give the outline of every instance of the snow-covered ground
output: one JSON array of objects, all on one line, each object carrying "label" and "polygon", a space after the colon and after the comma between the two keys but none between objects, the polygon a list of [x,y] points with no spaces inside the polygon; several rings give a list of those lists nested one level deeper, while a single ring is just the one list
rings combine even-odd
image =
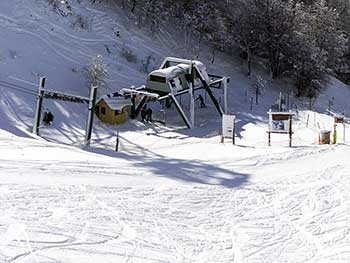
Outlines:
[{"label": "snow-covered ground", "polygon": [[[0,2],[0,249],[0,262],[199,262],[269,263],[274,262],[350,262],[350,219],[349,178],[350,130],[347,124],[344,143],[342,127],[338,127],[338,145],[317,146],[318,129],[333,129],[333,119],[324,114],[330,99],[334,97],[332,111],[350,113],[349,88],[333,78],[318,99],[312,102],[313,111],[308,110],[309,100],[293,100],[299,109],[294,119],[293,148],[288,148],[288,137],[281,135],[272,137],[272,147],[267,147],[267,111],[276,100],[280,90],[287,90],[286,82],[267,83],[258,104],[250,111],[249,99],[253,96],[252,81],[245,77],[239,64],[219,53],[216,63],[211,65],[207,56],[200,57],[209,68],[209,72],[230,76],[229,95],[230,112],[237,114],[237,145],[220,143],[221,120],[211,104],[205,109],[196,108],[196,127],[192,131],[185,128],[173,109],[167,112],[168,128],[158,124],[145,124],[136,120],[117,127],[95,123],[91,148],[82,147],[86,117],[86,106],[47,100],[44,106],[55,114],[54,125],[41,127],[41,139],[30,134],[34,116],[35,96],[12,88],[13,84],[35,91],[36,87],[17,78],[37,84],[39,75],[48,76],[48,88],[85,96],[89,93],[82,70],[92,56],[101,53],[109,65],[109,89],[113,91],[132,85],[144,84],[146,73],[142,71],[142,62],[151,54],[155,59],[152,66],[157,67],[164,56],[182,56],[183,48],[175,36],[162,28],[153,38],[148,36],[146,31],[133,24],[136,20],[125,15],[124,11],[109,5],[91,5],[88,0],[72,1],[74,16],[64,17],[54,13],[44,0],[14,0]],[[82,31],[72,27],[76,14],[90,18],[89,31]],[[126,61],[121,54],[124,47],[132,50],[138,58],[138,63]],[[114,152],[117,128],[120,132],[120,152]],[[120,37],[115,37],[114,30],[120,31]],[[255,73],[264,73],[256,66]]]},{"label": "snow-covered ground", "polygon": [[[1,173],[0,196],[0,262],[350,262],[349,208],[349,145],[324,146],[310,145],[291,148],[280,146],[269,148],[265,146],[234,146],[230,143],[221,144],[218,137],[204,139],[182,138],[177,139],[166,133],[169,139],[160,140],[154,135],[138,134],[140,141],[130,146],[133,150],[117,153],[107,150],[84,151],[78,148],[18,137],[1,131],[0,140],[0,169]],[[123,141],[124,145],[128,143],[128,135]]]}]

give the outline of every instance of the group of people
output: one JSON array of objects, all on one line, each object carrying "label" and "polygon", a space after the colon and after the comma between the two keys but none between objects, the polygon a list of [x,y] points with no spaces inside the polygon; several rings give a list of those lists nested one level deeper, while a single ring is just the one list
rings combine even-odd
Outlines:
[{"label": "group of people", "polygon": [[146,106],[148,105],[146,104],[142,107],[141,112],[141,118],[143,122],[145,121],[152,122],[152,116],[153,112],[151,108]]},{"label": "group of people", "polygon": [[[146,105],[148,104],[145,104],[142,108],[140,114],[141,112],[141,119],[144,123],[144,121],[152,122],[152,116],[153,112],[151,108]],[[199,95],[197,99],[196,100],[200,102],[200,106],[201,108],[205,108],[206,106],[204,99],[202,95]]]}]

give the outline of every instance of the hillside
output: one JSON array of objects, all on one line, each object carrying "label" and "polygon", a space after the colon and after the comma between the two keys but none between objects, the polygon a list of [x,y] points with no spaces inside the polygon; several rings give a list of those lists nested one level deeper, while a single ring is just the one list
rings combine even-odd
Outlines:
[{"label": "hillside", "polygon": [[[0,262],[233,262],[237,263],[270,262],[349,262],[349,193],[348,162],[350,131],[347,123],[344,143],[342,128],[338,129],[338,145],[317,145],[319,129],[333,129],[333,118],[326,114],[329,100],[333,100],[332,112],[350,114],[350,88],[332,77],[309,109],[309,100],[305,98],[294,98],[293,148],[289,148],[287,135],[272,136],[272,147],[267,146],[267,111],[277,100],[280,92],[292,91],[291,80],[271,81],[262,62],[253,64],[253,77],[247,78],[238,59],[219,52],[214,64],[210,63],[210,54],[204,45],[199,60],[204,62],[210,72],[230,77],[229,92],[229,112],[237,115],[236,145],[220,143],[221,119],[208,100],[205,110],[196,105],[196,127],[192,130],[186,129],[173,108],[167,112],[167,126],[157,123],[151,124],[133,120],[119,126],[106,125],[95,119],[91,148],[85,148],[83,142],[86,123],[86,105],[46,100],[43,105],[55,114],[55,120],[51,126],[42,126],[40,138],[31,134],[35,109],[38,78],[44,74],[48,79],[47,88],[87,97],[89,88],[83,71],[95,54],[102,54],[109,71],[106,89],[100,89],[99,93],[112,92],[135,85],[145,84],[148,71],[159,66],[165,56],[178,56],[187,58],[181,33],[170,26],[151,36],[146,28],[139,28],[134,17],[116,5],[91,3],[87,0],[73,1],[71,7],[72,15],[66,17],[54,11],[45,0],[15,0],[0,2],[0,238]],[[259,104],[250,109],[250,99],[254,94],[256,79],[263,83]],[[86,29],[74,26],[79,17],[88,19]],[[117,131],[120,135],[120,152],[114,152]],[[143,64],[150,55],[152,59],[146,71]],[[155,115],[161,117],[154,103]]]}]

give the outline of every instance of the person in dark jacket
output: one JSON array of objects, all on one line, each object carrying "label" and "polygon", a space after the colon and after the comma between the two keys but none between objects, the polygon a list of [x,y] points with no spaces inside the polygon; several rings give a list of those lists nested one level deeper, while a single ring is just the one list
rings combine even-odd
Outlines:
[{"label": "person in dark jacket", "polygon": [[147,121],[152,122],[152,116],[153,112],[151,108],[149,107],[147,110],[146,119]]},{"label": "person in dark jacket", "polygon": [[202,95],[200,94],[196,100],[199,100],[200,102],[200,106],[201,108],[205,108],[206,106],[204,102],[204,99]]},{"label": "person in dark jacket", "polygon": [[142,108],[140,114],[141,112],[141,118],[142,122],[144,122],[146,118],[147,112],[147,104],[145,104]]}]

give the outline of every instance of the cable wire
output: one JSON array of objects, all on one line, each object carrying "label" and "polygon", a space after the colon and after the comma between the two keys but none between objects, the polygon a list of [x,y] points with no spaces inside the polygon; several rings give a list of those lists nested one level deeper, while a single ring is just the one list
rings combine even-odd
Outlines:
[{"label": "cable wire", "polygon": [[16,90],[30,95],[37,96],[37,94],[34,90],[28,89],[24,87],[14,84],[3,81],[0,81],[0,86],[6,88]]}]

